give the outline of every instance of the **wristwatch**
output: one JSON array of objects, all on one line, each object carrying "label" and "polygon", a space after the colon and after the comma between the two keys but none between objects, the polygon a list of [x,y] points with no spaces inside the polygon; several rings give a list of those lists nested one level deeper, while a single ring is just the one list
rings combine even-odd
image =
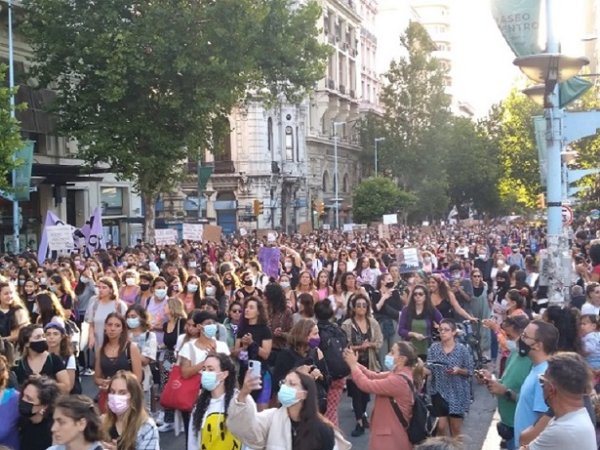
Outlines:
[{"label": "wristwatch", "polygon": [[511,389],[507,389],[503,395],[507,400],[511,401],[513,398],[513,391]]}]

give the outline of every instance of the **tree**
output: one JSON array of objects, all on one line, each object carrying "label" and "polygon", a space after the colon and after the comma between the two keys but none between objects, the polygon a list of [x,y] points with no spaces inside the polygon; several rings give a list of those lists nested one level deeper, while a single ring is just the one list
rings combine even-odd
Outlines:
[{"label": "tree", "polygon": [[354,191],[353,196],[353,216],[355,221],[359,223],[368,223],[381,220],[384,214],[394,214],[414,203],[416,199],[413,195],[400,190],[396,184],[390,179],[382,177],[371,177],[361,182]]},{"label": "tree", "polygon": [[[24,143],[21,138],[19,122],[11,114],[12,109],[11,102],[11,89],[7,87],[0,87],[0,190],[10,192],[11,188],[10,177],[11,171],[19,165],[19,161],[15,161],[14,156],[17,151],[23,147]],[[7,69],[6,65],[0,65],[0,76],[3,80]]]},{"label": "tree", "polygon": [[498,181],[499,177],[498,160],[498,148],[493,140],[486,135],[485,127],[481,124],[477,124],[469,119],[460,117],[453,117],[446,141],[448,146],[447,163],[449,186],[448,193],[451,203],[455,205],[468,205],[480,212],[496,213],[499,206]]},{"label": "tree", "polygon": [[368,136],[371,143],[366,145],[372,148],[373,137],[385,137],[379,148],[379,166],[388,168],[403,190],[414,193],[418,199],[411,209],[414,219],[433,214],[439,215],[445,212],[448,203],[447,194],[447,174],[445,169],[446,149],[444,141],[445,129],[450,118],[449,106],[450,98],[445,91],[447,68],[432,55],[436,47],[424,28],[416,22],[411,22],[400,39],[404,55],[392,62],[389,69],[384,75],[385,83],[382,90],[381,101],[386,111],[382,118],[382,133],[377,126],[378,136]]},{"label": "tree", "polygon": [[260,93],[262,99],[283,94],[292,101],[298,99],[323,76],[327,46],[318,43],[316,23],[322,12],[315,0],[298,5],[291,0],[165,0],[158,2],[147,0],[105,0],[98,2],[59,0],[23,0],[26,13],[25,31],[33,51],[33,68],[31,74],[43,86],[55,83],[57,98],[52,108],[56,115],[60,132],[78,141],[80,157],[90,165],[103,164],[123,178],[133,180],[144,200],[146,240],[154,238],[154,210],[157,196],[172,189],[182,178],[182,167],[187,158],[198,160],[206,150],[217,151],[215,141],[231,130],[220,125],[231,110],[251,92]]}]

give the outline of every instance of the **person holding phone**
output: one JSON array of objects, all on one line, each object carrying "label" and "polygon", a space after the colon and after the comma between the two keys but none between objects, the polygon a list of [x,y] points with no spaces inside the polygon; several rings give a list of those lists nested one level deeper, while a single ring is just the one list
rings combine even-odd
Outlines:
[{"label": "person holding phone", "polygon": [[301,369],[295,369],[286,375],[282,381],[278,396],[282,407],[258,411],[251,394],[262,389],[261,378],[253,376],[248,370],[241,389],[229,404],[226,426],[230,432],[251,448],[282,448],[294,450],[349,450],[351,445],[332,424],[318,412],[317,397],[317,388],[313,378]]}]

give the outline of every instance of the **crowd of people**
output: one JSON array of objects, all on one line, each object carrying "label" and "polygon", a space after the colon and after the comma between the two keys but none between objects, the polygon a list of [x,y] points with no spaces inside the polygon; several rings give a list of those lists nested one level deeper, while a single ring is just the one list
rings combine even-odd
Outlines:
[{"label": "crowd of people", "polygon": [[[562,449],[577,436],[583,450],[597,449],[595,429],[595,388],[600,385],[600,245],[593,230],[579,229],[573,243],[573,286],[570,304],[548,306],[539,272],[540,255],[545,250],[543,229],[525,226],[447,227],[393,228],[385,238],[371,229],[359,233],[315,232],[307,235],[239,236],[212,242],[160,247],[142,243],[128,248],[112,247],[92,254],[55,255],[39,263],[34,252],[0,256],[0,430],[0,443],[11,449],[52,450],[156,450],[166,432],[185,433],[188,450],[234,448],[308,450],[350,449],[349,439],[369,433],[369,449],[455,448],[472,401],[472,379],[480,381],[497,397],[503,446],[509,449]],[[427,399],[437,420],[436,439],[414,443],[409,429],[417,399]],[[353,429],[341,429],[337,413],[346,391],[356,420]],[[261,259],[265,248],[278,248],[279,260],[264,271]],[[91,376],[98,391],[91,398],[83,395],[81,376]],[[471,323],[476,332],[476,346],[464,340],[464,323]],[[409,249],[418,255],[418,268],[406,264],[402,253]],[[193,394],[183,398],[167,398],[177,384]],[[475,352],[483,356],[486,367],[474,363]]]}]

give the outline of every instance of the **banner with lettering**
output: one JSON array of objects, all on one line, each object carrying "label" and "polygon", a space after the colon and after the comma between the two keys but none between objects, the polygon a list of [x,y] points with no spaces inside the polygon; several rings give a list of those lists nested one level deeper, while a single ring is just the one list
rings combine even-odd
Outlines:
[{"label": "banner with lettering", "polygon": [[523,56],[541,53],[542,49],[539,42],[540,13],[541,9],[541,0],[491,0],[491,8],[494,19],[504,38],[515,55],[519,56]]}]

